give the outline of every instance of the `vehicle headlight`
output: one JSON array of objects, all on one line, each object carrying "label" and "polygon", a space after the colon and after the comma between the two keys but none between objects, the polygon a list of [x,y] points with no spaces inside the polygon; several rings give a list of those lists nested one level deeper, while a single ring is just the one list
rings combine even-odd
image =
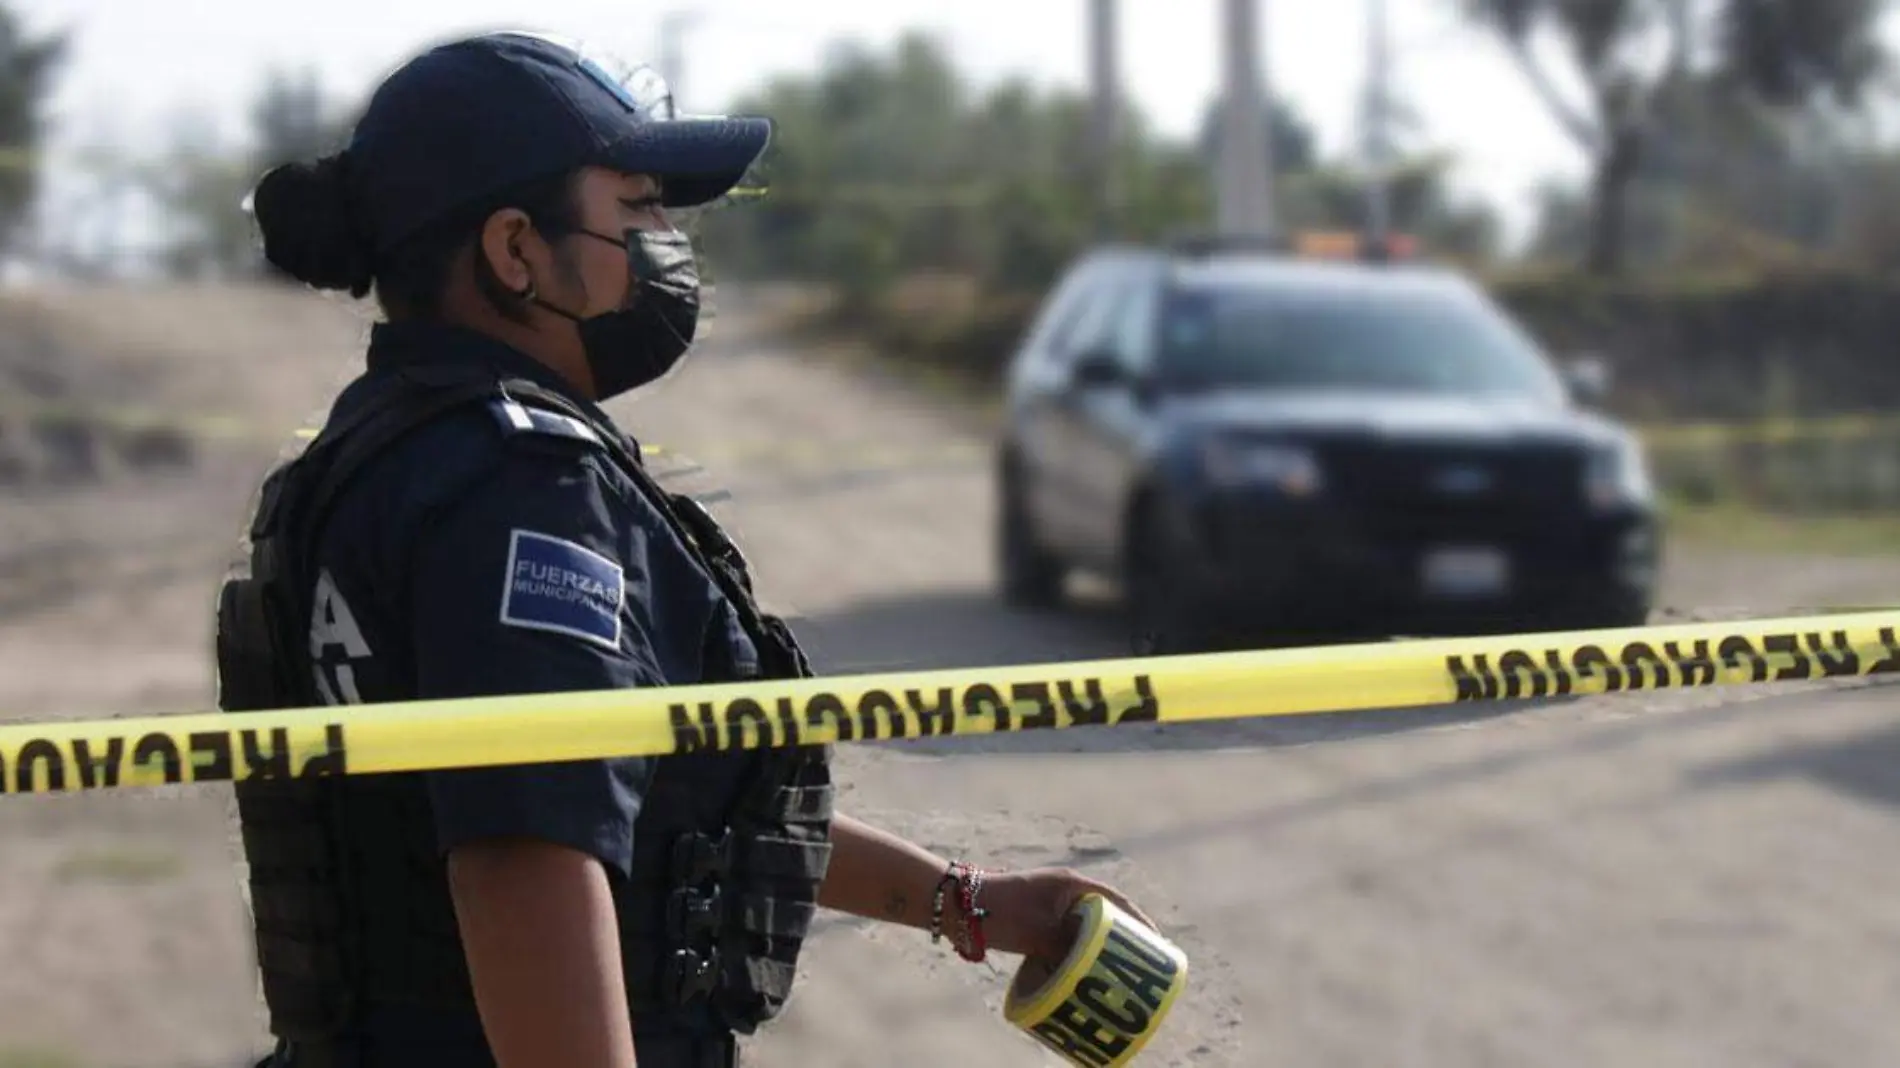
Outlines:
[{"label": "vehicle headlight", "polygon": [[1593,507],[1608,508],[1621,504],[1645,501],[1651,496],[1652,487],[1646,459],[1640,447],[1633,441],[1624,441],[1592,451],[1586,471],[1585,495]]},{"label": "vehicle headlight", "polygon": [[1212,483],[1224,486],[1257,485],[1271,486],[1291,495],[1304,496],[1318,491],[1321,485],[1321,473],[1317,459],[1311,450],[1297,446],[1274,443],[1249,443],[1215,439],[1203,444],[1201,450],[1202,469]]}]

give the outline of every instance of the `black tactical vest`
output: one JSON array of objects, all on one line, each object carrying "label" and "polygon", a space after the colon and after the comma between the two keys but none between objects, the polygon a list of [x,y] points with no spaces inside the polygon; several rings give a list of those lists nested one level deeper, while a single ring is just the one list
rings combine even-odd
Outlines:
[{"label": "black tactical vest", "polygon": [[[609,873],[620,923],[630,1006],[637,1016],[702,1009],[729,1030],[748,1034],[781,1011],[829,860],[832,795],[829,745],[660,758],[635,828],[634,877]],[[330,1047],[328,1059],[347,1062],[347,1041],[361,1005],[474,1008],[473,994],[422,783],[414,774],[235,783],[262,983],[275,1035],[304,1047]],[[306,640],[313,590],[312,542],[343,486],[361,465],[401,435],[460,405],[503,397],[586,421],[731,600],[759,651],[758,678],[809,677],[811,666],[783,621],[759,610],[744,558],[699,503],[659,488],[620,435],[559,395],[532,383],[469,369],[406,371],[341,424],[328,425],[302,454],[276,467],[266,479],[249,533],[249,566],[226,578],[219,599],[217,637],[221,709],[231,713],[322,704]],[[714,790],[705,784],[733,782],[729,761],[744,761],[743,790]],[[739,681],[729,660],[724,671],[709,663],[706,682]]]}]

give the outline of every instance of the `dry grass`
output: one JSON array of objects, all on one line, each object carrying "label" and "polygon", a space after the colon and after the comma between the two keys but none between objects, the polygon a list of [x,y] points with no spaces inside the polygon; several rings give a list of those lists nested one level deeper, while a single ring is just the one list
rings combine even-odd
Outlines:
[{"label": "dry grass", "polygon": [[70,1054],[54,1049],[31,1047],[10,1048],[0,1046],[0,1068],[83,1068],[84,1062]]},{"label": "dry grass", "polygon": [[1900,512],[1807,515],[1774,513],[1731,505],[1700,505],[1674,504],[1668,509],[1668,534],[1674,543],[1687,547],[1731,549],[1775,553],[1835,556],[1890,556],[1900,552]]},{"label": "dry grass", "polygon": [[55,869],[55,878],[62,884],[87,882],[120,885],[135,885],[156,883],[176,877],[183,872],[184,863],[181,857],[146,846],[128,843],[77,850],[62,860]]}]

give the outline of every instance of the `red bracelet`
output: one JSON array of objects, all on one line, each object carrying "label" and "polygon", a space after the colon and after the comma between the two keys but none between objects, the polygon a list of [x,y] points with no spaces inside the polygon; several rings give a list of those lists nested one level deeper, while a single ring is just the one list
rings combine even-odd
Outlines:
[{"label": "red bracelet", "polygon": [[957,862],[952,864],[946,879],[954,878],[958,885],[958,904],[965,921],[965,938],[960,942],[954,943],[960,958],[973,963],[980,963],[986,958],[987,942],[982,922],[988,915],[988,911],[977,904],[985,873],[984,869]]}]

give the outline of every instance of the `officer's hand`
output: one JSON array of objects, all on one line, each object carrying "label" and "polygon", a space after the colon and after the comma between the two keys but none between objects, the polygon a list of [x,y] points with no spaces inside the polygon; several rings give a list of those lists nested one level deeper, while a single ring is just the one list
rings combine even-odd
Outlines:
[{"label": "officer's hand", "polygon": [[1042,868],[986,875],[977,905],[990,910],[983,927],[991,949],[1054,961],[1067,953],[1073,933],[1067,922],[1070,909],[1085,895],[1098,892],[1148,927],[1156,927],[1150,919],[1117,890],[1068,868]]}]

